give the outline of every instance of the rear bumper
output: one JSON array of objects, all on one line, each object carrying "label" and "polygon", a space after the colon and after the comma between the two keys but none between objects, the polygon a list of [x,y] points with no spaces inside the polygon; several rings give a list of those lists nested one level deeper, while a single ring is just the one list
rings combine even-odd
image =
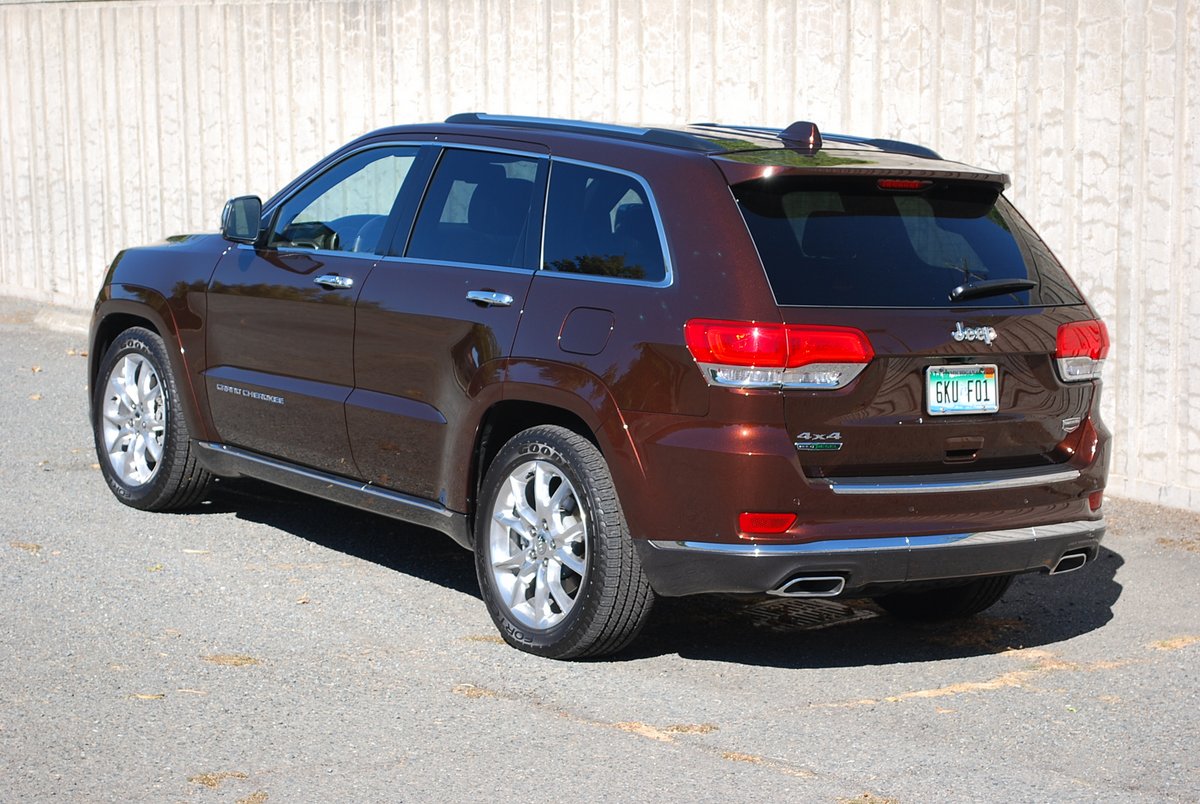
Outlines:
[{"label": "rear bumper", "polygon": [[1085,552],[1089,562],[1095,558],[1106,528],[1104,519],[979,532],[817,541],[800,544],[738,544],[696,541],[636,541],[647,577],[658,595],[676,596],[700,593],[760,593],[776,590],[799,575],[840,576],[846,579],[843,595],[863,594],[905,584],[1052,569],[1066,553]]}]

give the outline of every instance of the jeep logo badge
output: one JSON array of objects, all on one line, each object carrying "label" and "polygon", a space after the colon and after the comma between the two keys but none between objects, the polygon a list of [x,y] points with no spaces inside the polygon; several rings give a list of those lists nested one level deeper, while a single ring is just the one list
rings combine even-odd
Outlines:
[{"label": "jeep logo badge", "polygon": [[964,327],[961,321],[957,323],[956,329],[951,332],[951,336],[958,342],[983,340],[985,344],[990,345],[997,336],[996,330],[991,327]]}]

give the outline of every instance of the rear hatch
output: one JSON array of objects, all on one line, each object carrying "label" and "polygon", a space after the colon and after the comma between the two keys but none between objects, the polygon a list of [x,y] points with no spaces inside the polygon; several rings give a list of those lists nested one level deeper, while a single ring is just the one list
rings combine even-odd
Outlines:
[{"label": "rear hatch", "polygon": [[785,324],[851,327],[866,333],[875,355],[857,376],[853,367],[835,388],[785,387],[785,416],[805,472],[810,478],[900,476],[1046,467],[1069,460],[1091,405],[1095,383],[1088,381],[1063,382],[1057,360],[1061,328],[1093,318],[1081,295],[1042,242],[1001,194],[1001,182],[926,173],[912,176],[789,174],[785,172],[734,184],[733,191],[757,247]]}]

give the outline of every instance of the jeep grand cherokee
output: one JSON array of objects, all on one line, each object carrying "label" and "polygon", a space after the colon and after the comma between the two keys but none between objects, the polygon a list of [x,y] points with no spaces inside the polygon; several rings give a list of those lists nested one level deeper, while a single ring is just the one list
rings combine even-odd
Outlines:
[{"label": "jeep grand cherokee", "polygon": [[633,640],[657,597],[709,592],[872,597],[898,617],[968,616],[996,602],[1017,573],[1072,571],[1096,556],[1105,526],[1101,511],[1110,437],[1096,414],[1108,333],[1050,250],[1003,195],[1007,176],[945,160],[923,146],[825,133],[805,121],[780,129],[711,125],[653,129],[467,113],[438,124],[391,127],[357,139],[318,163],[266,202],[246,196],[228,202],[219,235],[184,236],[117,255],[100,290],[91,331],[92,422],[104,477],[121,502],[146,510],[171,510],[196,504],[216,476],[250,476],[440,530],[474,552],[482,598],[505,640],[523,650],[559,658],[611,653]]}]

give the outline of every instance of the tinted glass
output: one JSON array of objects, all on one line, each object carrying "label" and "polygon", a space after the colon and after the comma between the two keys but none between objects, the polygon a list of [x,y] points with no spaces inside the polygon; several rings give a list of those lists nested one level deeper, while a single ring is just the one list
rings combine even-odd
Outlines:
[{"label": "tinted glass", "polygon": [[448,149],[442,156],[417,218],[407,254],[411,258],[527,268],[525,253],[531,226],[537,222],[531,212],[539,180],[539,160],[529,157],[471,150]]},{"label": "tinted glass", "polygon": [[[734,190],[780,305],[900,307],[1021,306],[1063,302],[1043,300],[1040,275],[1015,234],[1017,220],[1000,194],[988,185],[940,182],[918,192],[879,190],[875,179],[815,182],[807,178],[777,178],[739,184]],[[1039,286],[951,302],[950,291],[960,285],[1010,279],[1038,281]]]},{"label": "tinted glass", "polygon": [[416,156],[416,148],[377,148],[358,153],[336,164],[307,185],[283,205],[275,219],[268,245],[281,248],[296,247],[335,251],[372,253],[376,251],[387,217]]},{"label": "tinted glass", "polygon": [[665,263],[657,224],[644,188],[637,180],[627,175],[598,168],[555,161],[551,175],[547,207],[543,268],[547,270],[647,281],[661,281],[665,276]]}]

